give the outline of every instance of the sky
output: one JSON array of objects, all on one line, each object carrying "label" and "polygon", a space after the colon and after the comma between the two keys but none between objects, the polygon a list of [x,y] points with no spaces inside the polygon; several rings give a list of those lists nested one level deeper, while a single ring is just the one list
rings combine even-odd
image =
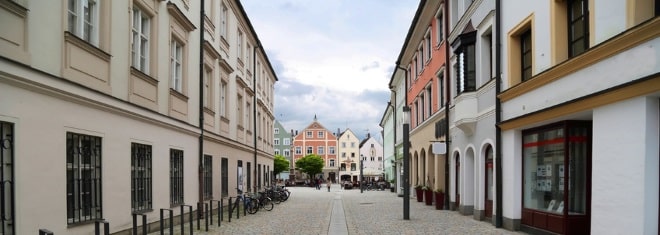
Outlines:
[{"label": "sky", "polygon": [[380,122],[390,97],[389,82],[397,59],[420,0],[240,0],[259,38],[278,79],[274,87],[275,91],[274,116],[288,130],[301,131],[313,122],[315,115],[320,124],[332,132],[350,130],[362,139],[369,133],[382,142]]}]

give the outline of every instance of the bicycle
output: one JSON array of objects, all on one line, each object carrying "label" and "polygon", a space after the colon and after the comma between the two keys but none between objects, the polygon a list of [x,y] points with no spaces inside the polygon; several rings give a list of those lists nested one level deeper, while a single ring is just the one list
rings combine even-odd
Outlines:
[{"label": "bicycle", "polygon": [[274,207],[274,205],[271,199],[272,198],[267,197],[264,191],[260,193],[258,193],[257,199],[257,203],[259,206],[259,208],[262,208],[268,211],[271,211]]},{"label": "bicycle", "polygon": [[247,213],[251,214],[255,214],[258,210],[259,209],[258,200],[249,195],[246,196],[243,192],[243,191],[237,188],[238,192],[237,200],[239,200],[243,201],[244,205],[244,209]]}]

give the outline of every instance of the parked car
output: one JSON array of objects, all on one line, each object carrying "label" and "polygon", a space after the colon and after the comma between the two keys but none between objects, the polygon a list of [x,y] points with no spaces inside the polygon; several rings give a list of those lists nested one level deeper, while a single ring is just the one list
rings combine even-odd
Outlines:
[{"label": "parked car", "polygon": [[353,188],[353,184],[351,182],[345,181],[343,182],[342,182],[344,190],[345,189],[351,189]]}]

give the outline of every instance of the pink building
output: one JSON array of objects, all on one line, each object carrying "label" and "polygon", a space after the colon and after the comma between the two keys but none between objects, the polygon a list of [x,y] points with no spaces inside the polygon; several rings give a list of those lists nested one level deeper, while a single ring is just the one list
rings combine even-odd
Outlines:
[{"label": "pink building", "polygon": [[[337,137],[318,122],[315,115],[314,121],[300,132],[293,133],[292,154],[292,161],[294,162],[310,154],[315,154],[324,159],[325,164],[322,173],[313,178],[322,178],[324,179],[331,178],[334,182],[336,178],[338,168],[337,161]],[[310,177],[301,172],[294,170],[292,179],[298,181],[302,181]]]}]

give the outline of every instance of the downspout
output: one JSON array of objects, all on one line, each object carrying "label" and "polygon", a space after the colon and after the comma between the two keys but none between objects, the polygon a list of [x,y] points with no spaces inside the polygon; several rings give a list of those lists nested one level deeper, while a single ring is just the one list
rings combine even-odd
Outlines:
[{"label": "downspout", "polygon": [[[397,99],[397,95],[396,90],[391,90],[394,95],[394,102],[391,104],[393,109],[392,111],[393,115],[393,121],[394,119],[393,126],[393,148],[394,162],[393,177],[395,181],[395,186],[396,186],[398,173],[396,172],[397,156],[396,146],[397,134],[396,136],[397,130],[396,107]],[[398,186],[396,190],[394,191],[398,190]]]},{"label": "downspout", "polygon": [[204,81],[204,63],[203,59],[204,53],[203,47],[204,41],[204,20],[205,14],[204,7],[205,5],[204,0],[201,0],[200,21],[200,39],[199,46],[200,50],[199,55],[199,125],[200,133],[198,143],[198,178],[199,186],[198,192],[198,208],[201,208],[198,211],[198,215],[202,215],[203,206],[202,208],[201,206],[204,200],[204,177],[203,173],[204,169],[203,154],[204,122]]},{"label": "downspout", "polygon": [[[450,150],[450,140],[449,136],[450,124],[449,118],[450,104],[451,93],[450,84],[450,76],[444,76],[448,79],[445,79],[444,83],[446,97],[445,104],[445,119],[446,123],[445,128],[445,140],[446,146],[444,174],[445,172],[445,189],[444,206],[444,210],[449,210],[449,180],[450,174],[449,174]],[[449,57],[450,53],[449,48],[447,40],[445,40],[445,66],[447,67],[444,72],[448,75],[450,70],[449,66]],[[449,33],[448,27],[443,27],[445,37],[448,37]],[[449,6],[448,8],[449,1],[445,1],[446,4],[444,5],[445,9],[443,9],[444,12],[448,12]],[[447,25],[449,22],[448,14],[443,14],[444,20]]]},{"label": "downspout", "polygon": [[496,118],[496,139],[495,163],[496,179],[496,211],[495,226],[500,229],[503,225],[503,193],[502,164],[502,152],[501,129],[499,125],[501,121],[501,101],[498,96],[501,91],[501,38],[501,0],[496,0],[495,6],[496,16],[495,23],[496,27],[495,34],[496,57],[495,59],[496,67],[496,83],[495,87],[496,91],[496,104],[495,108]]},{"label": "downspout", "polygon": [[259,41],[257,46],[253,47],[253,70],[252,68],[253,74],[253,88],[254,92],[253,99],[253,140],[254,148],[253,152],[254,164],[254,173],[255,189],[258,189],[260,187],[257,183],[257,167],[258,169],[257,162],[257,115],[256,117],[257,98],[256,98],[258,93],[257,89],[256,80],[257,73],[256,68],[256,52],[257,48],[262,47]]}]

